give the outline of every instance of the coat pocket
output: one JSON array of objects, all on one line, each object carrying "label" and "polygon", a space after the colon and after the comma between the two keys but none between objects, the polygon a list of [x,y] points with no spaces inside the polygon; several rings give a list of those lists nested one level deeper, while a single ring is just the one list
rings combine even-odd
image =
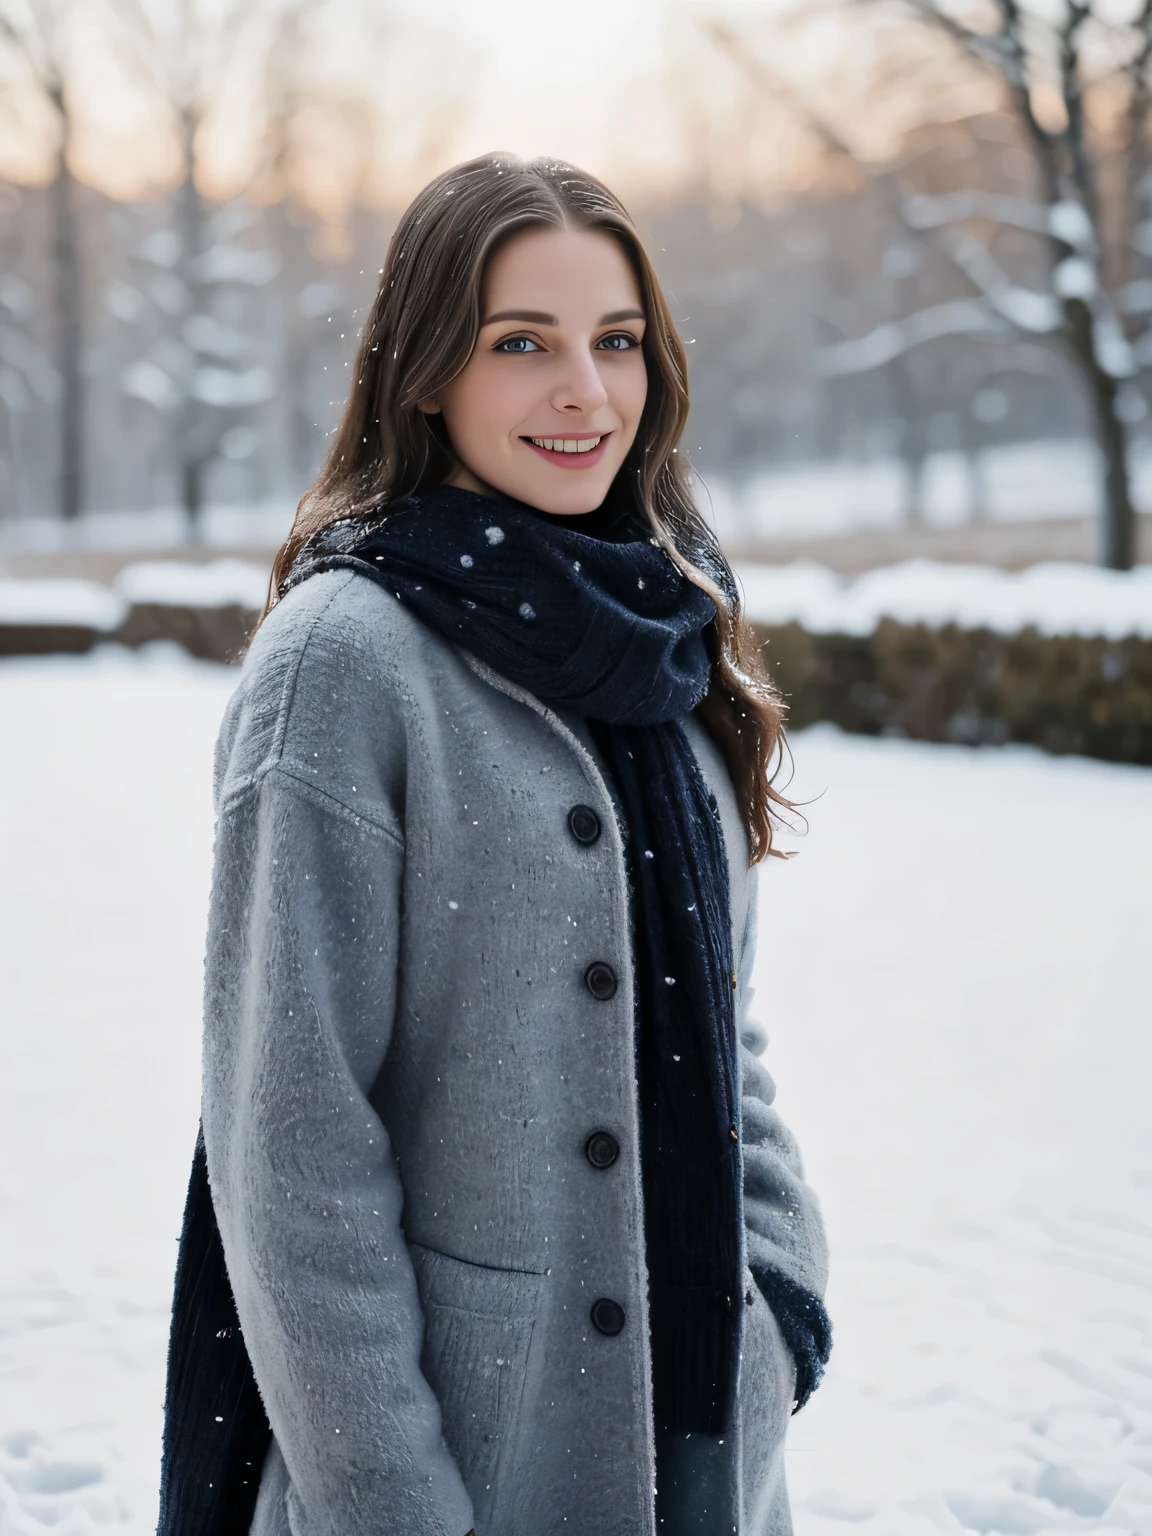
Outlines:
[{"label": "coat pocket", "polygon": [[544,1277],[538,1274],[494,1269],[466,1262],[414,1243],[409,1244],[425,1319],[421,1368],[440,1404],[444,1436],[472,1498],[478,1529],[490,1523],[498,1497],[501,1473],[509,1465],[516,1440],[529,1351]]},{"label": "coat pocket", "polygon": [[796,1364],[770,1308],[749,1270],[744,1271],[745,1296],[750,1299],[744,1310],[738,1398],[742,1473],[742,1522],[739,1529],[751,1536],[787,1536],[792,1531],[784,1469],[784,1449],[794,1399]]}]

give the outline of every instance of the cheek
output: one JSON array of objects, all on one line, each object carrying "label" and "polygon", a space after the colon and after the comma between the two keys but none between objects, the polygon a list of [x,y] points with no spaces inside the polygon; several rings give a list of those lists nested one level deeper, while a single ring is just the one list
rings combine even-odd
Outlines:
[{"label": "cheek", "polygon": [[526,381],[516,379],[509,370],[477,368],[474,372],[462,376],[455,382],[450,396],[444,400],[445,417],[449,430],[462,444],[466,442],[475,448],[506,441],[531,408],[530,390],[525,389]]},{"label": "cheek", "polygon": [[635,366],[621,369],[612,392],[613,404],[623,418],[637,425],[646,401],[648,382],[644,361],[640,357]]}]

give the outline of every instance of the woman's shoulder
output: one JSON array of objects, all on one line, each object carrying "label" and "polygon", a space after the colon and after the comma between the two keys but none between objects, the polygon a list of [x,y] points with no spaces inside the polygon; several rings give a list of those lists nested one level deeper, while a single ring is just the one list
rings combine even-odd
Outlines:
[{"label": "woman's shoulder", "polygon": [[272,609],[255,633],[244,662],[245,675],[257,676],[286,664],[300,666],[306,657],[310,666],[328,664],[340,666],[350,655],[381,642],[387,650],[410,636],[414,641],[424,628],[383,584],[356,570],[338,568],[324,571],[297,583]]},{"label": "woman's shoulder", "polygon": [[252,640],[220,732],[215,760],[218,806],[247,792],[272,768],[305,775],[307,780],[354,777],[359,766],[378,759],[382,741],[394,751],[413,684],[446,645],[377,581],[351,570],[337,569],[313,575],[289,591],[263,621]]}]

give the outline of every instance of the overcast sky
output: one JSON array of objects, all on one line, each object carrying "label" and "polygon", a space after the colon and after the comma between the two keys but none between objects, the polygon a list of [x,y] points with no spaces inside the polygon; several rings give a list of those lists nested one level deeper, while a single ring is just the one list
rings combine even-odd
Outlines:
[{"label": "overcast sky", "polygon": [[464,154],[500,147],[524,154],[552,153],[589,163],[616,160],[620,134],[633,131],[638,98],[650,94],[644,82],[663,68],[668,0],[580,0],[579,5],[542,4],[537,0],[400,0],[400,9],[425,25],[454,32],[462,42],[474,46],[481,66],[473,83],[474,105],[461,147]]}]

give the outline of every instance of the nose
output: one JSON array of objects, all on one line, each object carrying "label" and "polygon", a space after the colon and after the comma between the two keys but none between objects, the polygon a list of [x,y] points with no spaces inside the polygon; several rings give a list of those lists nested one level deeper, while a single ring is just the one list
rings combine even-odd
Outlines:
[{"label": "nose", "polygon": [[568,355],[552,393],[551,402],[556,409],[571,414],[589,414],[603,406],[609,399],[594,358],[590,352],[581,349]]}]

